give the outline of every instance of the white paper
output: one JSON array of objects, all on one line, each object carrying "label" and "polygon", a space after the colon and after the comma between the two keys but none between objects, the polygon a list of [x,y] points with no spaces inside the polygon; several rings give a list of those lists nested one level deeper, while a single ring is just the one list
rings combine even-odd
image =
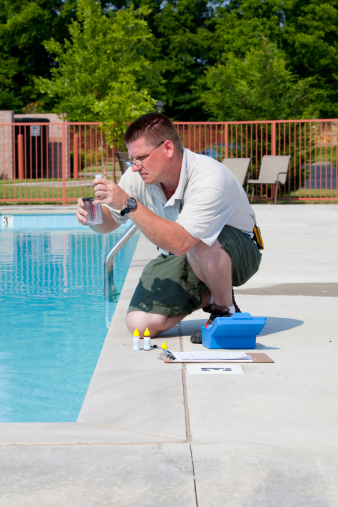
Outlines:
[{"label": "white paper", "polygon": [[196,364],[186,364],[187,374],[202,374],[207,375],[214,374],[218,375],[238,374],[244,374],[242,367],[238,364],[234,365],[235,364],[214,363],[210,364],[211,363],[202,363]]},{"label": "white paper", "polygon": [[175,360],[182,362],[200,362],[211,361],[213,362],[226,361],[239,362],[237,361],[253,362],[252,358],[243,352],[231,352],[220,350],[213,351],[202,351],[180,352],[170,352],[175,356]]}]

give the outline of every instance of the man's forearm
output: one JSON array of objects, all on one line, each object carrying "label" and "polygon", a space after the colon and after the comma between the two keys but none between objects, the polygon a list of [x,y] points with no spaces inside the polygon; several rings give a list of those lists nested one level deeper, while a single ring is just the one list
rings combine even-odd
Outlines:
[{"label": "man's forearm", "polygon": [[131,219],[148,239],[157,246],[176,255],[182,255],[190,250],[199,240],[193,237],[181,226],[175,222],[158,216],[139,202],[136,210],[132,211],[129,215]]},{"label": "man's forearm", "polygon": [[[138,201],[138,205],[136,209],[132,211],[128,215],[135,224],[149,240],[157,246],[163,249],[171,252],[177,255],[181,255],[187,252],[200,241],[194,238],[181,226],[175,222],[158,216]],[[124,210],[126,201],[132,196],[128,194],[119,186],[113,182],[105,179],[100,179],[96,184],[94,181],[96,197],[102,202],[111,206],[115,209]],[[103,233],[110,232],[116,228],[115,221],[106,207],[103,207],[107,222],[104,219],[104,223],[100,226],[91,227],[97,232]]]}]

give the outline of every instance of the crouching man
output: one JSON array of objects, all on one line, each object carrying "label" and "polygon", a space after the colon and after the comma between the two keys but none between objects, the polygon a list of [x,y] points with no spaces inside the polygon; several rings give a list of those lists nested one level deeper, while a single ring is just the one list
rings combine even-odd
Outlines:
[{"label": "crouching man", "polygon": [[[130,166],[118,184],[103,178],[94,180],[95,196],[103,206],[103,224],[90,227],[99,233],[108,233],[116,229],[130,218],[147,238],[158,247],[160,254],[145,267],[129,306],[125,322],[131,334],[137,327],[142,337],[144,330],[148,327],[153,337],[178,323],[187,315],[200,308],[211,314],[209,322],[218,317],[227,317],[239,310],[234,301],[232,287],[242,285],[257,272],[262,256],[252,238],[256,219],[247,197],[237,180],[225,166],[212,158],[194,153],[184,148],[173,123],[164,114],[150,113],[142,116],[130,125],[124,134],[124,141],[128,149]],[[84,208],[82,199],[78,199],[77,220],[87,226],[87,213]],[[197,330],[190,339],[196,343],[201,343],[201,331]]]}]

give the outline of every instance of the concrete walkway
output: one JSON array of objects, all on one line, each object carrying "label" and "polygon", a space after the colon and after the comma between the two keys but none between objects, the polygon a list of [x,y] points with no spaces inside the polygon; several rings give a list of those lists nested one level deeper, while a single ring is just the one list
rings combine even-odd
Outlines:
[{"label": "concrete walkway", "polygon": [[[256,352],[264,352],[276,362],[241,364],[243,374],[191,374],[186,366],[158,361],[158,350],[133,352],[130,338],[124,324],[124,316],[132,293],[143,266],[157,254],[155,247],[141,236],[100,358],[77,422],[51,424],[0,424],[0,507],[99,506],[265,507],[315,506],[333,507],[338,505],[337,412],[337,387],[338,205],[258,205],[254,207],[266,246],[260,272],[243,287],[236,290],[236,299],[242,311],[248,311],[255,316],[267,316],[267,324],[257,339]],[[199,350],[204,346],[189,343],[190,332],[206,321],[206,314],[200,310],[153,342],[159,345],[165,340],[171,350]]]}]

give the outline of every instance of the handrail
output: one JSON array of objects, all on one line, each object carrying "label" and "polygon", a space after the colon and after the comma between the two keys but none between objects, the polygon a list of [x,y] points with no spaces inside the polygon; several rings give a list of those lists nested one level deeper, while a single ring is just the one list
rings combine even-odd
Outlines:
[{"label": "handrail", "polygon": [[112,289],[114,285],[113,268],[114,257],[121,249],[125,244],[133,235],[137,230],[137,226],[134,224],[132,224],[113,246],[107,255],[104,262],[104,296],[106,301],[112,301],[113,294]]}]

